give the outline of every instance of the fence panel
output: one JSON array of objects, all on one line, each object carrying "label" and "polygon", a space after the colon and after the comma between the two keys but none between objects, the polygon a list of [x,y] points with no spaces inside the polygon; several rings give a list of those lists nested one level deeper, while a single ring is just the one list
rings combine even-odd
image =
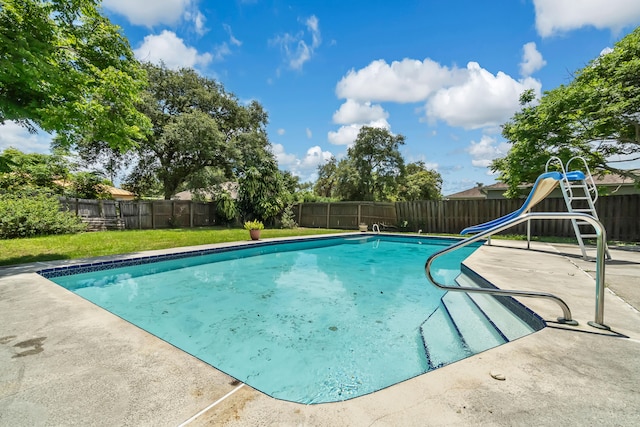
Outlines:
[{"label": "fence panel", "polygon": [[193,220],[193,226],[199,227],[202,226],[209,226],[215,224],[215,204],[209,203],[196,202],[192,202]]},{"label": "fence panel", "polygon": [[366,224],[371,227],[374,223],[383,224],[394,228],[398,223],[395,203],[367,202],[336,202],[334,203],[303,203],[298,205],[294,205],[292,210],[296,216],[295,221],[302,227],[311,227],[345,229],[358,229],[359,224]]},{"label": "fence panel", "polygon": [[[454,200],[397,202],[393,204],[366,202],[342,202],[329,204],[325,203],[304,203],[296,207],[294,211],[299,213],[297,221],[300,226],[309,227],[326,227],[356,229],[360,221],[370,225],[374,223],[395,224],[403,231],[456,234],[466,227],[490,221],[515,211],[522,206],[523,199],[488,199],[484,200]],[[632,242],[640,242],[640,195],[602,196],[595,203],[598,215],[606,230],[608,239]],[[552,221],[531,221],[531,236],[576,237],[570,220],[554,220]],[[533,208],[533,212],[567,212],[566,206],[563,198],[546,198]],[[526,235],[527,225],[522,223],[502,233]],[[395,206],[395,221],[389,209],[390,204]],[[357,206],[360,206],[360,220],[357,219]]]},{"label": "fence panel", "polygon": [[294,207],[293,211],[298,213],[296,220],[300,227],[319,228],[329,228],[328,215],[328,211],[330,208],[330,203],[302,203],[298,207]]},{"label": "fence panel", "polygon": [[344,229],[357,229],[358,227],[359,205],[350,203],[331,203],[329,219],[329,228]]}]

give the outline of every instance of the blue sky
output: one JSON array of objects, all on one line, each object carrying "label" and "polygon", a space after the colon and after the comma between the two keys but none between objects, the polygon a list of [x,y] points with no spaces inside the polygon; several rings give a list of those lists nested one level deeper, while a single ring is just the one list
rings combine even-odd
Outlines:
[{"label": "blue sky", "polygon": [[[318,1],[244,0],[227,1],[169,0],[144,1],[103,0],[103,12],[124,31],[138,59],[154,62],[164,61],[169,68],[192,67],[205,76],[215,78],[242,101],[258,100],[269,113],[268,134],[281,169],[290,170],[304,181],[315,179],[317,166],[332,156],[343,157],[362,125],[379,126],[407,137],[401,152],[407,162],[421,160],[442,174],[444,195],[473,187],[478,181],[489,185],[496,180],[487,167],[492,159],[504,156],[510,146],[500,137],[500,127],[517,109],[520,92],[531,87],[538,94],[570,81],[573,74],[640,24],[640,1],[636,0],[478,0]],[[0,150],[12,145],[26,152],[48,152],[51,137],[46,134],[31,135],[10,121],[0,128]]]}]

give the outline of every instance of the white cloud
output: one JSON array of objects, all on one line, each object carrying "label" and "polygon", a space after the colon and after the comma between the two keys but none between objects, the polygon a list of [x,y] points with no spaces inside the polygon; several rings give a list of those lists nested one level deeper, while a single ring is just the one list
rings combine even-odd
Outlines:
[{"label": "white cloud", "polygon": [[633,0],[534,0],[536,19],[536,28],[540,36],[547,37],[560,33],[566,32],[587,26],[592,26],[598,29],[609,29],[616,32],[627,26],[636,25],[640,19],[640,1]]},{"label": "white cloud", "polygon": [[278,165],[283,167],[288,168],[296,164],[297,160],[296,156],[293,154],[288,154],[286,153],[282,144],[272,144],[271,149],[272,152],[276,158]]},{"label": "white cloud", "polygon": [[294,35],[287,33],[276,37],[270,40],[271,45],[279,46],[289,67],[295,70],[301,70],[304,64],[311,59],[316,48],[320,46],[322,40],[319,28],[319,20],[313,15],[305,21],[306,28],[311,37],[310,43],[304,40],[305,32],[301,31]]},{"label": "white cloud", "polygon": [[[353,143],[360,128],[365,125],[382,127],[391,130],[387,120],[389,116],[382,105],[373,102],[393,102],[398,103],[425,102],[424,107],[427,122],[434,123],[440,120],[452,126],[468,129],[494,129],[506,121],[520,108],[519,99],[522,92],[532,88],[538,97],[541,90],[541,82],[530,77],[517,80],[502,72],[494,74],[482,68],[475,62],[469,62],[466,68],[448,68],[428,59],[422,61],[406,59],[388,64],[382,60],[375,61],[360,70],[351,70],[336,85],[336,96],[347,99],[333,115],[333,122],[342,125],[340,129],[328,133],[329,143],[340,145],[349,145]],[[521,67],[529,73],[541,68],[545,62],[535,48],[535,43],[524,45],[524,58]]]},{"label": "white cloud", "polygon": [[348,125],[342,126],[336,131],[330,131],[328,134],[328,140],[331,144],[338,145],[348,145],[353,144],[357,137],[359,131],[363,125],[355,124]]},{"label": "white cloud", "polygon": [[472,165],[476,167],[488,167],[494,159],[504,157],[507,153],[510,147],[510,145],[506,142],[497,143],[496,139],[483,134],[479,142],[471,141],[470,145],[465,149],[472,156]]},{"label": "white cloud", "polygon": [[204,35],[208,30],[205,26],[206,17],[198,10],[191,12],[185,12],[184,16],[186,20],[193,22],[196,33],[200,35]]},{"label": "white cloud", "polygon": [[231,45],[238,46],[238,47],[242,45],[241,41],[234,37],[231,27],[227,24],[223,24],[223,27],[229,36]]},{"label": "white cloud", "polygon": [[386,119],[380,119],[366,123],[357,123],[344,125],[339,128],[338,131],[330,131],[328,134],[328,138],[329,142],[335,145],[350,145],[354,143],[360,130],[364,126],[375,127],[390,130],[390,126]]},{"label": "white cloud", "polygon": [[332,153],[328,151],[322,151],[321,147],[317,146],[313,146],[307,150],[305,157],[301,160],[301,168],[305,170],[313,169],[314,170],[320,165],[325,163],[332,158]]},{"label": "white cloud", "polygon": [[523,45],[523,58],[520,64],[520,70],[521,74],[525,77],[529,76],[540,69],[546,65],[546,62],[543,58],[541,53],[537,50],[535,42],[530,42]]},{"label": "white cloud", "polygon": [[489,126],[494,126],[504,122],[519,108],[519,98],[522,92],[528,89],[533,89],[539,95],[541,88],[541,82],[530,77],[517,81],[502,72],[498,72],[495,76],[486,70],[481,68],[478,63],[470,62],[467,66],[468,77],[465,83],[440,90],[428,100],[426,105],[427,117],[430,121],[439,120],[445,121],[448,125],[462,127],[468,129],[474,129]]},{"label": "white cloud", "polygon": [[199,54],[195,48],[187,46],[182,39],[173,32],[164,29],[160,35],[149,35],[145,37],[140,47],[134,50],[134,54],[138,60],[159,64],[162,60],[169,69],[177,69],[182,67],[193,68],[200,66],[205,66],[212,61],[213,57],[210,53]]},{"label": "white cloud", "polygon": [[333,123],[342,124],[365,123],[388,118],[388,113],[379,105],[373,105],[369,102],[362,103],[349,99],[347,99],[334,114],[333,117]]},{"label": "white cloud", "polygon": [[215,59],[215,61],[219,62],[223,60],[227,56],[231,54],[231,50],[226,42],[224,42],[220,44],[215,46],[213,52],[212,59]]},{"label": "white cloud", "polygon": [[12,147],[26,153],[50,153],[50,146],[53,136],[45,132],[41,131],[35,134],[28,133],[27,129],[12,121],[7,121],[2,125],[0,125],[0,151]]},{"label": "white cloud", "polygon": [[191,0],[154,0],[153,2],[143,1],[121,0],[104,0],[102,3],[105,9],[119,14],[125,16],[131,24],[151,27],[158,24],[165,24],[172,25],[177,23],[182,18],[191,2]]},{"label": "white cloud", "polygon": [[309,148],[302,159],[293,154],[287,153],[281,144],[272,144],[272,151],[278,162],[279,167],[289,170],[294,175],[300,177],[302,182],[317,179],[317,167],[322,164],[326,163],[333,155],[331,152],[322,150],[320,146],[314,146]]},{"label": "white cloud", "polygon": [[462,82],[466,74],[462,69],[444,67],[428,58],[423,61],[405,58],[401,61],[395,61],[390,64],[383,60],[374,61],[364,68],[356,71],[352,69],[337,83],[336,92],[338,98],[345,98],[360,102],[377,101],[381,102],[388,101],[403,103],[424,101],[427,97],[443,87]]},{"label": "white cloud", "polygon": [[305,133],[306,131],[306,135],[308,139],[311,139],[313,135],[311,130],[310,128],[306,128]]},{"label": "white cloud", "polygon": [[286,133],[285,129],[281,128],[277,129],[277,134],[280,135],[284,135]]}]

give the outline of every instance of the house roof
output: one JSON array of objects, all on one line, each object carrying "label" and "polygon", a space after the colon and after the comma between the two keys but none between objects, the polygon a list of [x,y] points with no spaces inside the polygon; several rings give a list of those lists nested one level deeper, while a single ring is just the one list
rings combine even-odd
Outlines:
[{"label": "house roof", "polygon": [[487,187],[481,186],[476,186],[476,187],[452,194],[444,197],[447,199],[486,199],[486,193],[482,190]]},{"label": "house roof", "polygon": [[135,193],[122,189],[107,185],[103,184],[101,186],[104,190],[112,195],[112,196],[117,197],[135,197]]},{"label": "house roof", "polygon": [[[135,197],[135,193],[108,185],[104,184],[99,184],[101,188],[115,198],[116,197]],[[64,180],[54,180],[53,182],[58,185],[62,187],[69,187],[72,185],[71,182]]]},{"label": "house roof", "polygon": [[[508,188],[508,184],[501,182],[496,183],[484,186],[478,186],[456,193],[443,197],[446,199],[486,199],[488,192],[505,192]],[[633,186],[636,182],[631,178],[613,173],[608,174],[598,175],[593,175],[594,183],[598,186],[614,187],[627,186]],[[534,184],[528,183],[519,185],[519,188],[524,189],[531,187]],[[640,176],[640,170],[631,170],[630,172]],[[610,191],[615,192],[615,189]]]}]

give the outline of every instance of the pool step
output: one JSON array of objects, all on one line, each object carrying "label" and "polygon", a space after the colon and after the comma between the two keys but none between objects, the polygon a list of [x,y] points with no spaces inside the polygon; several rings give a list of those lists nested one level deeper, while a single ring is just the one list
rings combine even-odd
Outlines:
[{"label": "pool step", "polygon": [[[428,361],[432,369],[446,365],[529,334],[536,330],[530,326],[516,315],[493,296],[451,291],[442,296],[440,305],[422,325],[420,329]],[[463,287],[478,287],[471,278],[462,273],[455,281]]]},{"label": "pool step", "polygon": [[449,292],[442,299],[440,305],[421,326],[421,333],[430,367],[435,368],[454,362],[507,342],[507,340],[488,319],[485,315],[465,293]]},{"label": "pool step", "polygon": [[464,342],[460,339],[460,335],[449,314],[442,303],[420,327],[423,342],[430,368],[434,369],[467,357],[473,355]]},{"label": "pool step", "polygon": [[474,354],[502,344],[509,341],[496,326],[491,322],[489,318],[475,303],[467,294],[458,292],[448,292],[442,300],[461,336],[469,348]]},{"label": "pool step", "polygon": [[[493,295],[472,293],[467,294],[490,319],[497,329],[510,341],[523,337],[539,329],[532,327],[503,304]],[[456,282],[461,286],[466,287],[478,287],[475,281],[463,273],[456,278]]]}]

